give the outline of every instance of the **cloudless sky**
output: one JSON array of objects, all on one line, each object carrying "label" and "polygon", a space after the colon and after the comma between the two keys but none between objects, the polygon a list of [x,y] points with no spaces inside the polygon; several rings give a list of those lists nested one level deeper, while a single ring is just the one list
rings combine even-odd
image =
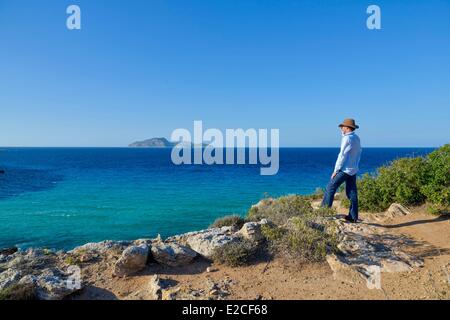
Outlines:
[{"label": "cloudless sky", "polygon": [[[280,128],[281,146],[338,146],[340,138],[336,125],[346,117],[355,117],[361,126],[360,134],[364,146],[439,146],[450,141],[450,0],[373,1],[327,0],[321,1],[277,0],[79,0],[0,0],[0,146],[125,146],[134,141],[159,136],[169,137],[174,128],[192,129],[194,120],[203,120],[205,128]],[[80,5],[82,13],[82,30],[72,32],[66,28],[66,8],[72,4]],[[382,11],[382,30],[367,30],[367,6],[378,4]]]}]

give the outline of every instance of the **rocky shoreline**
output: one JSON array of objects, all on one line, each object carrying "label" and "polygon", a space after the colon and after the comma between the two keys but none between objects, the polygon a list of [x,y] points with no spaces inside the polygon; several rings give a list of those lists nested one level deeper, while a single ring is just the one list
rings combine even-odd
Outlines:
[{"label": "rocky shoreline", "polygon": [[[33,290],[34,298],[44,300],[58,300],[65,299],[82,290],[86,284],[83,273],[84,266],[98,265],[100,270],[111,270],[111,280],[136,276],[149,265],[155,264],[170,268],[176,268],[186,266],[198,260],[210,261],[216,249],[231,243],[247,240],[258,246],[265,241],[260,228],[270,222],[264,219],[258,222],[247,222],[241,228],[231,227],[212,228],[178,235],[163,240],[159,237],[155,239],[140,239],[132,241],[105,241],[85,244],[72,250],[55,252],[44,249],[29,249],[24,251],[13,248],[0,251],[0,290],[14,290],[26,288]],[[397,239],[382,236],[377,228],[366,223],[354,224],[343,223],[339,218],[332,218],[336,226],[339,239],[339,253],[329,253],[326,259],[336,278],[351,282],[363,279],[369,282],[374,280],[374,265],[382,273],[406,272],[423,266],[422,260],[402,251]],[[184,296],[155,273],[144,289],[130,294],[130,299],[216,299],[226,298],[231,279],[224,279],[223,283],[210,283],[205,290],[199,292],[193,291]],[[410,214],[409,209],[395,203],[381,218],[385,219],[393,216]]]},{"label": "rocky shoreline", "polygon": [[[2,250],[0,256],[0,290],[5,290],[19,286],[31,287],[35,289],[36,298],[44,300],[61,300],[82,289],[84,284],[82,279],[78,279],[80,285],[76,286],[77,276],[81,276],[80,269],[75,267],[88,264],[114,261],[113,270],[113,277],[127,277],[135,275],[146,267],[150,263],[155,263],[169,267],[178,267],[192,263],[196,259],[211,259],[215,249],[232,242],[236,242],[246,239],[254,241],[256,246],[261,237],[260,226],[267,221],[245,223],[241,229],[237,230],[233,227],[212,228],[170,237],[164,241],[160,238],[152,239],[140,239],[133,241],[104,241],[96,243],[90,243],[77,247],[72,250],[55,252],[45,249],[36,249],[20,250],[13,248]],[[161,298],[161,288],[157,288],[160,281],[156,278],[153,285],[154,289],[150,295],[155,299]]]}]

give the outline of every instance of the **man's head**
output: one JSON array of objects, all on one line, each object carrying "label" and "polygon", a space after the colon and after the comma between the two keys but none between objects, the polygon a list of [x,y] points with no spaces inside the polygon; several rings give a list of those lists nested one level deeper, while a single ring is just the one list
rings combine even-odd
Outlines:
[{"label": "man's head", "polygon": [[345,119],[339,126],[343,134],[347,134],[359,128],[354,119]]},{"label": "man's head", "polygon": [[340,126],[341,131],[343,134],[347,134],[354,131],[356,129],[354,129],[350,127],[344,126]]}]

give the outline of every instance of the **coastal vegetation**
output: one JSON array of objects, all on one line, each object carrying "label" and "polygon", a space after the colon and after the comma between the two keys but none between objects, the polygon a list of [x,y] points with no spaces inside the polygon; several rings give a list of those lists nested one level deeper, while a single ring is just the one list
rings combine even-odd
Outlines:
[{"label": "coastal vegetation", "polygon": [[[336,235],[336,230],[332,222],[333,210],[324,208],[314,209],[310,200],[303,196],[298,195],[282,196],[277,199],[268,198],[261,201],[250,209],[246,219],[253,222],[264,221],[260,226],[261,237],[259,242],[247,240],[232,242],[214,251],[213,260],[218,263],[233,266],[238,266],[251,263],[262,254],[266,260],[274,256],[286,258],[293,258],[300,262],[316,262],[323,261],[328,253],[336,251],[337,240]],[[229,226],[235,218],[226,217],[217,221],[230,221]]]},{"label": "coastal vegetation", "polygon": [[238,215],[229,215],[216,219],[214,222],[210,227],[211,228],[219,228],[228,226],[232,227],[236,227],[238,229],[242,228],[242,227],[246,221],[245,220],[245,219]]},{"label": "coastal vegetation", "polygon": [[266,219],[270,222],[262,226],[262,232],[267,242],[268,251],[273,255],[291,258],[301,262],[312,262],[323,261],[328,253],[336,251],[336,230],[332,221],[332,216],[336,213],[331,209],[320,208],[318,209],[313,208],[309,199],[299,195],[292,195],[276,199],[264,200],[257,206],[253,206],[248,213],[248,219]]},{"label": "coastal vegetation", "polygon": [[278,225],[283,225],[291,218],[301,216],[307,216],[311,214],[313,210],[310,201],[301,196],[295,195],[285,196],[276,199],[269,198],[263,200],[257,205],[251,208],[248,213],[248,219],[254,221],[258,221],[262,219],[267,219]]},{"label": "coastal vegetation", "polygon": [[221,247],[219,247],[215,250],[212,258],[216,263],[228,265],[232,267],[237,267],[251,263],[256,254],[257,249],[257,245],[251,240],[244,239],[237,242],[231,242]]},{"label": "coastal vegetation", "polygon": [[[393,161],[387,165],[380,167],[375,174],[364,174],[358,181],[359,204],[362,211],[379,212],[386,210],[393,203],[415,206],[427,204],[430,211],[434,213],[443,213],[448,212],[450,205],[450,144],[447,144],[424,157],[417,157],[401,158]],[[348,205],[348,201],[344,200],[343,204]]]}]

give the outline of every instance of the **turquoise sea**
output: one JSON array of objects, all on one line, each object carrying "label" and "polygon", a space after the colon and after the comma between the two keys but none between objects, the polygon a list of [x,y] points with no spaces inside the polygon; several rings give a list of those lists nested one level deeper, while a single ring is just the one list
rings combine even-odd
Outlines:
[{"label": "turquoise sea", "polygon": [[[5,174],[0,174],[0,247],[18,246],[23,248],[40,246],[55,249],[69,249],[81,244],[108,239],[119,240],[153,237],[160,233],[163,237],[207,227],[217,217],[235,213],[244,215],[248,208],[266,195],[275,196],[294,193],[305,194],[314,192],[316,188],[325,186],[333,169],[338,150],[333,148],[284,148],[280,150],[280,170],[276,176],[260,176],[260,165],[190,165],[174,166],[170,158],[171,149],[91,148],[0,148],[0,169],[5,170]],[[378,167],[398,157],[424,155],[434,150],[429,148],[365,148],[362,155],[361,173],[372,172]]]}]

